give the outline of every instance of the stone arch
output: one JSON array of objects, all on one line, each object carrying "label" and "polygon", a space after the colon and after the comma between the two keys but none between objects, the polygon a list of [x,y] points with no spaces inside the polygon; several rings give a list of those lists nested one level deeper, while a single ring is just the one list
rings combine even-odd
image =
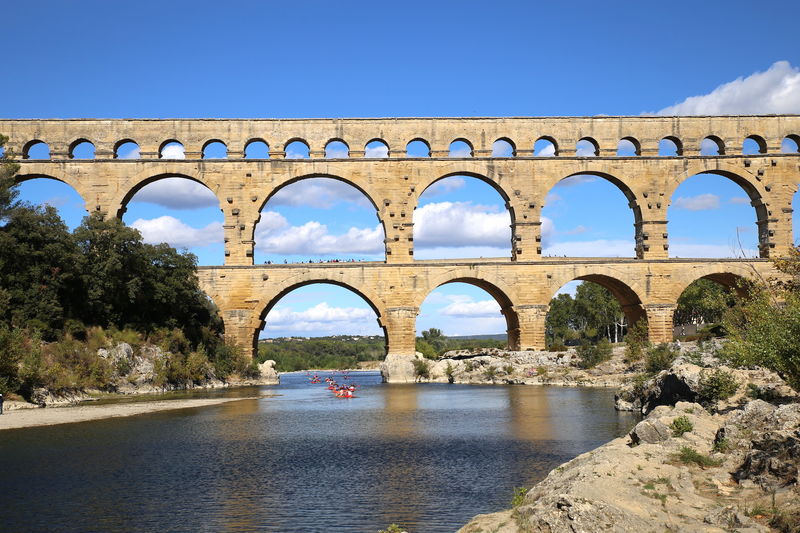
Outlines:
[{"label": "stone arch", "polygon": [[659,155],[662,155],[661,152],[663,148],[663,142],[666,141],[670,142],[674,145],[675,149],[675,156],[683,156],[683,144],[681,140],[677,137],[673,136],[666,136],[659,141]]},{"label": "stone arch", "polygon": [[[385,158],[390,156],[391,149],[388,143],[384,139],[375,137],[364,144],[364,158]],[[383,152],[385,149],[385,154],[376,154],[370,152],[376,150]]]},{"label": "stone arch", "polygon": [[[335,158],[329,154],[329,150],[336,150],[336,144],[339,144],[343,146],[346,152],[344,156],[345,158],[349,158],[350,146],[344,139],[340,138],[331,138],[325,143],[324,150],[325,154],[325,158]],[[334,156],[336,157],[342,157],[340,156]]]},{"label": "stone arch", "polygon": [[198,183],[209,189],[213,193],[217,199],[221,211],[222,209],[222,200],[218,195],[219,187],[213,187],[199,178],[180,172],[163,172],[156,174],[152,174],[141,172],[125,183],[120,189],[119,195],[111,202],[110,207],[116,206],[117,210],[114,215],[121,220],[126,211],[128,203],[141,189],[150,184],[165,178],[178,178],[187,179]]},{"label": "stone arch", "polygon": [[[406,157],[430,157],[431,148],[430,143],[426,140],[420,137],[417,137],[412,139],[406,143]],[[427,150],[427,154],[423,156],[411,155],[409,153],[409,147],[414,143],[421,143],[425,146]]]},{"label": "stone arch", "polygon": [[259,332],[263,329],[268,314],[282,298],[291,292],[301,287],[314,284],[325,284],[334,285],[349,290],[363,299],[376,314],[378,322],[388,343],[388,332],[383,319],[385,315],[383,300],[373,291],[369,288],[364,286],[358,286],[345,279],[345,275],[341,272],[317,272],[310,270],[299,280],[295,277],[270,286],[271,293],[263,298],[258,304],[261,308],[254,325],[253,342],[254,353],[257,346]]},{"label": "stone arch", "polygon": [[699,155],[703,155],[708,156],[710,154],[702,154],[704,141],[709,141],[713,143],[717,146],[718,154],[712,154],[709,156],[723,155],[725,154],[725,150],[726,148],[723,140],[719,137],[715,135],[710,135],[702,139],[700,146],[698,149]]},{"label": "stone arch", "polygon": [[553,280],[550,292],[542,295],[548,296],[547,305],[554,296],[557,291],[567,283],[574,280],[593,282],[607,289],[617,299],[630,326],[641,319],[647,317],[643,301],[640,295],[644,292],[642,287],[632,279],[624,281],[618,276],[618,272],[601,273],[594,271],[590,264],[568,272],[564,276]]},{"label": "stone arch", "polygon": [[[576,156],[581,157],[594,157],[600,155],[600,147],[598,141],[592,137],[585,136],[579,139],[576,143]],[[584,152],[586,150],[585,146],[590,146],[591,154],[579,154],[583,148]]]},{"label": "stone arch", "polygon": [[514,307],[514,302],[509,295],[515,293],[512,288],[499,279],[490,281],[484,277],[473,272],[464,272],[464,269],[455,269],[428,281],[430,282],[424,287],[420,288],[414,296],[414,306],[418,309],[432,292],[441,286],[453,283],[465,283],[482,289],[495,299],[501,309],[501,313],[506,320],[509,349],[519,349],[520,343],[520,319],[518,311]]},{"label": "stone arch", "polygon": [[225,148],[225,155],[224,159],[228,157],[228,148],[227,144],[223,141],[215,138],[216,139],[210,139],[204,142],[202,146],[201,153],[201,159],[214,159],[207,154],[207,149],[213,145],[218,144]]},{"label": "stone arch", "polygon": [[742,149],[742,153],[745,154],[745,146],[747,141],[751,141],[756,144],[757,150],[757,154],[767,154],[767,145],[766,141],[762,136],[753,134],[754,135],[749,135],[744,139]]},{"label": "stone arch", "polygon": [[288,148],[292,145],[296,143],[304,148],[305,154],[298,158],[303,159],[310,158],[311,155],[310,150],[310,145],[304,138],[295,137],[286,141],[282,150],[286,153],[287,159],[297,159],[288,157],[288,152],[292,152]]},{"label": "stone arch", "polygon": [[137,148],[140,148],[139,144],[134,140],[130,138],[126,138],[119,140],[114,144],[113,151],[113,159],[120,159],[119,149],[125,145],[130,143],[136,145]]},{"label": "stone arch", "polygon": [[22,154],[22,159],[30,159],[30,149],[41,144],[47,149],[47,159],[51,159],[50,148],[46,142],[39,139],[34,139],[25,143],[23,147]]},{"label": "stone arch", "polygon": [[[70,187],[80,196],[84,203],[84,207],[87,212],[91,212],[89,201],[91,198],[91,191],[87,188],[82,187],[82,183],[79,181],[73,182],[67,179],[44,173],[30,172],[19,172],[13,176],[14,184],[19,184],[36,179],[48,179],[64,183]],[[30,165],[25,165],[26,170]]]},{"label": "stone arch", "polygon": [[184,157],[185,155],[185,145],[176,139],[167,139],[160,144],[158,153],[159,155],[159,159],[166,159],[164,156],[164,149],[169,145],[175,143],[179,145],[184,151]]},{"label": "stone arch", "polygon": [[697,266],[676,281],[669,295],[670,300],[677,302],[678,299],[689,286],[696,281],[702,279],[708,279],[736,292],[739,296],[747,294],[747,289],[743,284],[753,279],[754,271],[749,265],[741,265],[730,263],[722,265]]},{"label": "stone arch", "polygon": [[248,158],[247,154],[248,148],[257,143],[260,143],[264,145],[266,149],[266,154],[269,158],[269,145],[264,138],[253,137],[253,138],[248,139],[245,143],[243,147],[243,153],[245,158]]},{"label": "stone arch", "polygon": [[539,156],[545,157],[551,154],[540,154],[535,153],[536,149],[536,145],[543,141],[549,143],[549,146],[552,146],[552,156],[558,156],[559,152],[559,146],[555,138],[550,136],[540,136],[534,143],[534,155],[538,157]]},{"label": "stone arch", "polygon": [[789,151],[782,153],[786,153],[797,154],[800,150],[800,135],[792,134],[787,134],[782,140],[782,146],[788,141],[794,144],[794,150],[790,149],[793,147],[789,146]]},{"label": "stone arch", "polygon": [[498,148],[505,148],[510,149],[510,153],[510,157],[516,157],[517,153],[517,148],[515,143],[508,137],[500,137],[493,142],[492,147],[492,157],[509,157],[509,156],[499,155],[495,155],[495,152],[498,151]]},{"label": "stone arch", "polygon": [[[96,149],[95,144],[87,138],[78,138],[72,142],[69,146],[68,151],[68,157],[71,159],[95,159]],[[88,145],[91,149],[93,155],[89,158],[80,158],[76,157],[75,150],[82,145]]]},{"label": "stone arch", "polygon": [[633,149],[632,151],[635,156],[641,156],[641,143],[635,137],[627,136],[620,139],[618,143],[617,150],[617,156],[621,155],[619,151],[624,151],[623,149],[624,143],[630,143]]},{"label": "stone arch", "polygon": [[668,208],[677,189],[684,181],[698,174],[712,174],[726,178],[740,186],[751,200],[751,204],[755,210],[757,220],[759,249],[761,257],[767,257],[769,253],[769,211],[765,203],[767,196],[766,190],[750,172],[742,172],[742,169],[718,162],[712,168],[708,168],[703,161],[688,161],[684,173],[668,181],[665,196]]},{"label": "stone arch", "polygon": [[465,156],[457,156],[460,157],[474,157],[474,145],[467,139],[463,137],[460,137],[453,140],[448,146],[448,153],[449,157],[457,157],[453,155],[453,145],[457,143],[464,143],[468,148],[470,153]]}]

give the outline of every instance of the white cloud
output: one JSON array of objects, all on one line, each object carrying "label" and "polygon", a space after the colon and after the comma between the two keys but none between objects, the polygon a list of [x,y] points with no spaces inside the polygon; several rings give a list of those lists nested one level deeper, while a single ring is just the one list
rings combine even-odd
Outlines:
[{"label": "white cloud", "polygon": [[283,216],[275,212],[264,212],[255,232],[256,248],[265,253],[290,255],[305,254],[314,256],[348,254],[365,254],[384,255],[383,229],[379,224],[374,228],[359,228],[351,227],[346,233],[339,235],[329,235],[327,226],[313,220],[300,226],[291,226]]},{"label": "white cloud", "polygon": [[592,183],[598,179],[596,176],[579,174],[581,175],[576,175],[563,179],[556,184],[555,187],[571,187],[580,185],[586,183]]},{"label": "white cloud", "polygon": [[167,243],[176,248],[200,247],[223,242],[224,234],[222,223],[214,222],[203,228],[194,228],[171,216],[164,216],[153,219],[138,219],[129,225],[142,233],[144,242],[154,244]]},{"label": "white cloud", "polygon": [[709,94],[691,97],[677,104],[658,111],[658,115],[720,115],[743,114],[789,114],[800,113],[800,69],[792,67],[788,61],[777,61],[766,72],[757,72],[746,77],[737,79],[719,86]]},{"label": "white cloud", "polygon": [[576,149],[576,156],[581,157],[592,157],[597,155],[596,151],[596,147],[590,142],[586,140],[581,140],[577,142]]},{"label": "white cloud", "polygon": [[720,151],[720,146],[714,141],[708,138],[706,138],[701,141],[700,151],[700,155],[708,156],[719,155]]},{"label": "white cloud", "polygon": [[449,153],[449,157],[458,158],[466,158],[471,157],[472,153],[471,149],[464,141],[456,143],[451,144]]},{"label": "white cloud", "polygon": [[140,159],[140,147],[132,143],[125,143],[131,145],[131,149],[127,152],[119,154],[119,159]]},{"label": "white cloud", "polygon": [[341,307],[332,307],[326,302],[322,302],[304,311],[295,311],[289,308],[274,307],[266,317],[265,330],[282,330],[300,332],[358,332],[365,329],[366,324],[376,325],[367,329],[371,330],[377,329],[376,315],[373,310],[369,308]]},{"label": "white cloud", "polygon": [[749,205],[751,201],[750,198],[746,197],[733,197],[729,199],[729,203],[733,204],[742,205],[748,204]]},{"label": "white cloud", "polygon": [[499,213],[489,206],[475,205],[470,202],[441,202],[428,204],[417,209],[414,215],[414,234],[415,248],[446,247],[485,246],[509,249],[511,240],[510,216],[506,209]]},{"label": "white cloud", "polygon": [[184,147],[178,143],[171,143],[164,147],[161,152],[161,157],[164,159],[185,159]]},{"label": "white cloud", "polygon": [[326,147],[325,154],[326,158],[338,159],[349,158],[349,150],[344,144],[340,143],[335,145],[330,145],[330,144]]},{"label": "white cloud", "polygon": [[693,211],[710,210],[719,209],[720,205],[720,197],[710,193],[706,193],[695,196],[687,197],[677,197],[672,205],[678,209]]},{"label": "white cloud", "polygon": [[437,181],[426,189],[423,194],[427,197],[440,195],[449,193],[464,187],[465,183],[465,179],[461,177],[449,177]]},{"label": "white cloud", "polygon": [[377,142],[371,145],[366,146],[365,151],[365,158],[388,158],[388,147],[384,144]]},{"label": "white cloud", "polygon": [[143,202],[150,203],[173,209],[191,209],[220,206],[218,200],[214,193],[202,184],[185,178],[164,178],[147,185],[134,195],[132,202]]},{"label": "white cloud", "polygon": [[494,299],[475,302],[469,301],[454,302],[441,309],[439,313],[446,316],[469,317],[495,317],[500,314],[500,306]]},{"label": "white cloud", "polygon": [[374,208],[368,198],[360,191],[347,183],[331,178],[309,178],[298,181],[282,188],[266,204],[271,207],[283,205],[297,207],[308,207],[328,209],[341,202],[350,202],[360,206]]},{"label": "white cloud", "polygon": [[552,142],[548,142],[542,147],[537,151],[534,155],[538,157],[548,157],[555,156],[555,146]]}]

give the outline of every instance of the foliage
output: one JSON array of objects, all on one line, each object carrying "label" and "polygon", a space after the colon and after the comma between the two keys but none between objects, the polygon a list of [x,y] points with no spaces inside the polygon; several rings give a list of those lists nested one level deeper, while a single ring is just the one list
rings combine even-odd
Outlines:
[{"label": "foliage", "polygon": [[551,300],[550,307],[545,323],[546,335],[553,342],[562,342],[566,340],[588,339],[595,340],[604,337],[610,341],[617,342],[623,338],[627,326],[625,316],[618,301],[609,290],[595,283],[585,281],[576,288],[575,298],[565,293],[560,294]]},{"label": "foliage", "polygon": [[720,369],[716,369],[709,372],[703,371],[700,376],[698,391],[701,403],[706,404],[710,404],[720,400],[724,400],[735,394],[739,387],[735,377],[731,372]]},{"label": "foliage", "polygon": [[385,349],[385,339],[380,336],[363,337],[345,336],[333,336],[335,337],[303,338],[283,338],[259,343],[257,361],[261,363],[269,359],[276,360],[276,370],[280,372],[287,372],[311,369],[344,369],[357,367],[359,362],[379,360],[384,357]]},{"label": "foliage", "polygon": [[522,487],[515,487],[513,491],[513,496],[511,502],[511,507],[515,508],[523,504],[525,497],[529,490],[528,488]]},{"label": "foliage", "polygon": [[509,375],[514,373],[514,366],[511,364],[506,364],[503,369],[506,373],[506,374],[510,374]]},{"label": "foliage", "polygon": [[673,436],[678,437],[682,436],[685,433],[690,432],[694,429],[693,425],[687,416],[683,415],[674,419],[670,425],[673,432]]},{"label": "foliage", "polygon": [[579,358],[579,367],[585,369],[592,368],[602,362],[609,360],[612,356],[613,352],[612,347],[607,339],[603,338],[596,344],[592,344],[588,342],[584,342],[577,348],[576,352]]},{"label": "foliage", "polygon": [[625,348],[625,357],[628,362],[632,362],[640,360],[643,356],[646,349],[650,347],[648,339],[648,326],[646,320],[640,318],[633,326],[629,328],[624,340],[626,345]]},{"label": "foliage", "polygon": [[483,374],[487,379],[494,380],[497,374],[497,370],[493,365],[489,365],[483,370]]},{"label": "foliage", "polygon": [[384,530],[379,530],[379,532],[377,533],[405,533],[406,529],[403,527],[397,524],[392,523]]},{"label": "foliage", "polygon": [[731,445],[730,440],[726,438],[722,438],[714,441],[712,449],[714,453],[726,453],[730,451]]},{"label": "foliage", "polygon": [[430,379],[430,364],[427,360],[423,359],[416,359],[416,358],[412,360],[414,370],[417,381],[421,379]]},{"label": "foliage", "polygon": [[718,466],[723,462],[701,454],[692,448],[687,446],[681,448],[676,457],[681,463],[689,465],[690,464],[695,464],[701,467],[709,467]]},{"label": "foliage", "polygon": [[568,350],[568,348],[563,342],[559,341],[554,341],[549,344],[547,348],[547,351],[552,352],[564,352]]},{"label": "foliage", "polygon": [[716,282],[701,278],[690,284],[679,297],[673,320],[675,325],[689,324],[716,323],[720,321],[724,313],[735,301],[734,294],[728,289]]},{"label": "foliage", "polygon": [[677,356],[677,351],[673,350],[668,344],[663,343],[651,348],[646,351],[645,360],[645,369],[647,373],[654,374],[669,368],[674,360]]},{"label": "foliage", "polygon": [[449,384],[454,382],[455,368],[449,361],[445,369],[445,374],[448,379]]},{"label": "foliage", "polygon": [[435,359],[438,355],[436,350],[427,340],[416,338],[416,351],[422,353],[423,356],[428,359]]}]

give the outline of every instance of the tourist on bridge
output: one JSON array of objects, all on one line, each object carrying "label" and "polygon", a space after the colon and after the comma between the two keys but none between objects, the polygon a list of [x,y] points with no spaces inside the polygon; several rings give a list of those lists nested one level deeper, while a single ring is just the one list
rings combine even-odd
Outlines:
[{"label": "tourist on bridge", "polygon": [[0,394],[0,415],[4,414],[3,413],[3,405],[4,399],[3,394]]}]

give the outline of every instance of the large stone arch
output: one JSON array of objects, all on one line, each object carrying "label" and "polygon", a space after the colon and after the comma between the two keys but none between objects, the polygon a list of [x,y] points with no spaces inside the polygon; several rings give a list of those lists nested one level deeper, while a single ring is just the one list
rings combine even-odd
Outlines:
[{"label": "large stone arch", "polygon": [[520,339],[521,331],[519,311],[515,306],[515,300],[511,298],[515,295],[515,291],[502,280],[498,279],[488,280],[484,273],[464,272],[460,268],[428,280],[427,284],[419,288],[414,295],[414,306],[418,310],[429,294],[441,286],[453,283],[464,283],[472,285],[486,291],[497,302],[506,321],[509,349],[520,350]]},{"label": "large stone arch", "polygon": [[547,297],[547,305],[561,287],[567,283],[575,280],[593,282],[609,290],[620,304],[629,324],[633,324],[647,315],[642,296],[646,291],[637,280],[627,278],[620,272],[609,269],[605,273],[590,265],[586,265],[580,268],[575,268],[557,277],[553,277],[549,293],[544,293]]},{"label": "large stone arch", "polygon": [[146,186],[162,179],[169,178],[179,178],[191,180],[204,186],[212,192],[217,199],[218,207],[222,210],[223,203],[220,197],[220,185],[213,183],[209,183],[194,175],[186,173],[185,168],[173,171],[168,168],[161,168],[156,173],[144,171],[138,172],[122,184],[116,194],[112,199],[109,207],[115,211],[109,213],[121,219],[127,209],[127,205],[137,192]]},{"label": "large stone arch", "polygon": [[[65,184],[69,186],[80,196],[84,203],[84,207],[88,213],[92,212],[93,199],[92,197],[91,188],[80,181],[41,172],[36,172],[35,169],[31,169],[31,165],[26,164],[24,168],[24,172],[20,171],[12,177],[15,185],[36,179],[47,179],[57,181]],[[52,171],[52,166],[48,169]],[[94,208],[99,207],[99,203]]]},{"label": "large stone arch", "polygon": [[434,184],[444,179],[452,177],[464,176],[477,179],[491,186],[503,198],[512,217],[512,224],[514,219],[514,211],[512,203],[512,197],[504,187],[498,180],[492,177],[491,173],[481,173],[473,171],[463,170],[455,170],[431,177],[420,177],[416,182],[413,197],[409,200],[410,204],[413,200],[413,209],[417,208],[421,195]]},{"label": "large stone arch", "polygon": [[671,286],[671,290],[667,297],[676,303],[684,291],[693,283],[701,279],[708,279],[735,291],[740,295],[747,294],[747,288],[741,283],[749,281],[755,281],[759,274],[750,266],[745,264],[725,263],[727,264],[697,265],[681,273],[680,277]]},{"label": "large stone arch", "polygon": [[767,205],[769,197],[768,188],[752,173],[717,160],[713,161],[713,166],[709,166],[709,162],[701,160],[696,161],[688,160],[683,173],[667,179],[665,194],[665,213],[672,202],[672,198],[678,187],[688,179],[699,174],[711,174],[726,178],[740,186],[750,199],[750,204],[755,210],[758,233],[759,251],[761,257],[768,257],[770,245],[770,213]]}]

